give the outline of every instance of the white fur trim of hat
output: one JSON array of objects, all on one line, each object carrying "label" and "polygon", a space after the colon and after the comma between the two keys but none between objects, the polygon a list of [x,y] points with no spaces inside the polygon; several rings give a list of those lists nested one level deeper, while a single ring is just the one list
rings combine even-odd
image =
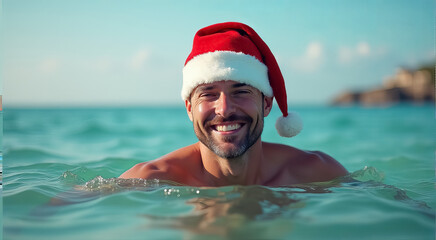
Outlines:
[{"label": "white fur trim of hat", "polygon": [[254,57],[241,52],[223,51],[215,51],[199,55],[196,56],[187,63],[183,69],[183,85],[181,94],[183,99],[186,100],[190,97],[191,92],[200,84],[206,84],[224,80],[232,80],[250,85],[258,89],[267,96],[272,97],[273,95],[273,91],[269,83],[268,76],[268,68]]}]

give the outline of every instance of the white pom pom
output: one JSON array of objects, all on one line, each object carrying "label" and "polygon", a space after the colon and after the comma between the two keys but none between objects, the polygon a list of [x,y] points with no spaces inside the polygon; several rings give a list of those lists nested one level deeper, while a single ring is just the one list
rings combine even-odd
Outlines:
[{"label": "white pom pom", "polygon": [[303,127],[303,123],[301,119],[297,113],[293,112],[289,112],[287,117],[280,116],[277,120],[276,123],[276,128],[280,136],[285,137],[291,137],[295,136],[301,131]]}]

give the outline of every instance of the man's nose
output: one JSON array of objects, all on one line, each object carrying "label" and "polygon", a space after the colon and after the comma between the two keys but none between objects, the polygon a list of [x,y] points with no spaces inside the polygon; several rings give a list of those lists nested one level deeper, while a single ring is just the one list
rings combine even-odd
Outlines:
[{"label": "man's nose", "polygon": [[230,97],[224,93],[221,93],[219,99],[217,99],[215,109],[216,114],[219,115],[220,115],[225,118],[231,115],[235,112],[235,106]]}]

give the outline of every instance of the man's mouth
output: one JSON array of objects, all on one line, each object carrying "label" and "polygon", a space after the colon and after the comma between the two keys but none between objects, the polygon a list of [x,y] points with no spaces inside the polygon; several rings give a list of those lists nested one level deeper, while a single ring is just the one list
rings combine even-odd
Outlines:
[{"label": "man's mouth", "polygon": [[213,126],[214,130],[218,131],[219,132],[228,132],[236,130],[241,128],[242,126],[241,124],[237,123],[235,124],[218,125]]}]

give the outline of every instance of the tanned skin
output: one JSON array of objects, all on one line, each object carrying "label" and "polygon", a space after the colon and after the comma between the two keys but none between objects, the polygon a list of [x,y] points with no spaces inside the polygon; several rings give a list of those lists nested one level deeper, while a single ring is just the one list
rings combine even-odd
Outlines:
[{"label": "tanned skin", "polygon": [[286,145],[263,142],[260,136],[263,129],[263,119],[270,113],[272,106],[272,98],[266,97],[256,88],[233,81],[220,81],[212,83],[200,85],[192,92],[190,100],[185,101],[187,113],[194,126],[194,130],[200,141],[189,146],[184,147],[152,161],[140,163],[123,173],[119,178],[135,178],[169,180],[185,185],[194,186],[258,185],[271,186],[283,186],[304,183],[328,181],[348,174],[347,170],[333,158],[324,153],[316,151],[305,151]]}]

